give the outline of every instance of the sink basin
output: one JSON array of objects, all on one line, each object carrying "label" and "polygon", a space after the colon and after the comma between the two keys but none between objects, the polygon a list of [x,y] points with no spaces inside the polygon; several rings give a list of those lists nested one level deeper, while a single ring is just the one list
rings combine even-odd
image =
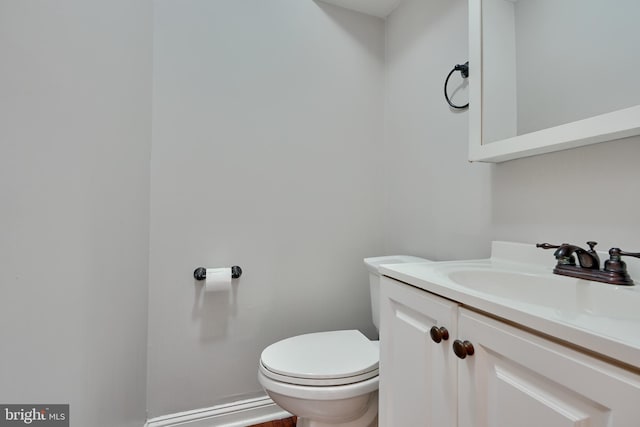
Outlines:
[{"label": "sink basin", "polygon": [[448,274],[449,279],[459,285],[486,293],[505,298],[521,300],[531,303],[546,305],[553,304],[557,299],[555,295],[559,288],[552,278],[546,275],[539,275],[515,272],[511,271],[490,269],[467,269],[463,267]]},{"label": "sink basin", "polygon": [[495,268],[480,268],[472,265],[468,267],[461,265],[446,274],[450,281],[473,292],[496,298],[507,300],[516,305],[531,305],[555,310],[558,315],[571,316],[586,314],[593,316],[606,317],[618,319],[640,320],[640,294],[629,288],[598,283],[556,275],[549,272],[532,273]]}]

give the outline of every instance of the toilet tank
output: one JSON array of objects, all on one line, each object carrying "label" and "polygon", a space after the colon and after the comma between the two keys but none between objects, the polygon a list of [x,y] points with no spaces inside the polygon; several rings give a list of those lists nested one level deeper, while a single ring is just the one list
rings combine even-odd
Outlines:
[{"label": "toilet tank", "polygon": [[423,258],[413,256],[401,255],[394,255],[392,256],[386,256],[365,258],[364,262],[369,272],[370,296],[373,322],[377,330],[379,331],[379,303],[380,275],[378,269],[380,265],[387,264],[418,263],[433,262]]}]

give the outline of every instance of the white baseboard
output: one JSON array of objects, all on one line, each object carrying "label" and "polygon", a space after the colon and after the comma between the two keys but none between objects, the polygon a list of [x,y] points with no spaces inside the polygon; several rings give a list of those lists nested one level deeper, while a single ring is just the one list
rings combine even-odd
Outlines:
[{"label": "white baseboard", "polygon": [[242,400],[212,407],[177,413],[149,419],[144,427],[172,427],[176,426],[191,427],[246,427],[252,425],[285,418],[293,416],[279,407],[267,396]]}]

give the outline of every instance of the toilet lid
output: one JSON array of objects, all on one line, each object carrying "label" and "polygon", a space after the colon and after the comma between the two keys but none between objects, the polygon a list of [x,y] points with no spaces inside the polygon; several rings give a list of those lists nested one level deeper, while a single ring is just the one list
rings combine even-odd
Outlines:
[{"label": "toilet lid", "polygon": [[272,344],[263,351],[261,357],[262,372],[273,379],[297,384],[320,385],[331,385],[346,384],[365,380],[377,376],[378,372],[379,350],[378,346],[356,330],[345,330],[307,334],[293,337]]}]

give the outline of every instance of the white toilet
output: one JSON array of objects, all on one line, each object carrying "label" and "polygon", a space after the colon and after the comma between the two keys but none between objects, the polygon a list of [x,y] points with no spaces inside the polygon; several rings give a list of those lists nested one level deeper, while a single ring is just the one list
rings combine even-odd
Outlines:
[{"label": "white toilet", "polygon": [[[276,404],[298,417],[297,427],[377,427],[378,399],[378,372],[379,350],[378,341],[371,341],[357,330],[345,330],[307,334],[288,338],[270,345],[262,352],[259,365],[258,380]],[[385,264],[429,262],[425,259],[409,256],[370,257],[364,260],[369,271],[373,324],[379,328],[379,266]]]}]

